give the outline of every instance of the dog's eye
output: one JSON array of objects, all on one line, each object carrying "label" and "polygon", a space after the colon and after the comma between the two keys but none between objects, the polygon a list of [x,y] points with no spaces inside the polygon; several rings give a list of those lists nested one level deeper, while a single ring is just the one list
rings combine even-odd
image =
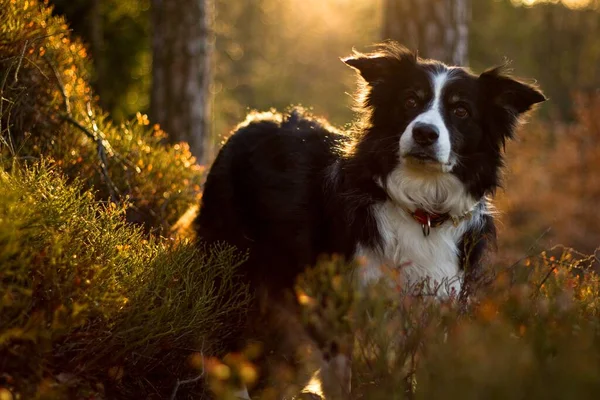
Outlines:
[{"label": "dog's eye", "polygon": [[412,96],[408,98],[405,101],[404,105],[406,109],[413,109],[418,107],[419,104],[418,99]]},{"label": "dog's eye", "polygon": [[453,110],[454,115],[461,119],[467,118],[469,116],[469,112],[467,108],[462,106],[457,106],[459,107],[455,107]]}]

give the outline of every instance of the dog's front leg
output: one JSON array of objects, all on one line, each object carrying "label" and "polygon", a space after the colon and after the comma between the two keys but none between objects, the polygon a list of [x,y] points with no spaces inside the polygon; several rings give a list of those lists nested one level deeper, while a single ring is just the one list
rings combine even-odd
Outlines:
[{"label": "dog's front leg", "polygon": [[341,353],[335,355],[330,359],[322,370],[321,375],[322,386],[326,399],[332,400],[336,399],[345,400],[350,398],[352,369],[351,368],[351,360],[349,356]]},{"label": "dog's front leg", "polygon": [[[313,397],[324,400],[346,400],[350,399],[352,370],[351,369],[351,359],[348,355],[341,353],[332,355],[328,360],[323,359],[321,363],[321,367],[314,373],[308,383],[301,392],[306,395],[316,395],[319,397]],[[300,398],[309,398],[305,396]]]}]

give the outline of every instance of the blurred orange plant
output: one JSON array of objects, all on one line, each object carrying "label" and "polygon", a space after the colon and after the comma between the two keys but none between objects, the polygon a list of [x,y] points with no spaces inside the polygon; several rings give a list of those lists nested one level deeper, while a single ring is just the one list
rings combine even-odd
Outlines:
[{"label": "blurred orange plant", "polygon": [[561,243],[587,253],[593,253],[600,245],[600,214],[596,211],[600,195],[600,176],[595,172],[600,170],[600,121],[597,117],[600,113],[600,92],[574,95],[577,113],[576,120],[571,123],[552,121],[535,121],[523,127],[516,141],[507,146],[508,169],[503,190],[497,195],[497,205],[501,212],[500,237],[500,252],[503,258],[521,256],[533,246],[543,248]]}]

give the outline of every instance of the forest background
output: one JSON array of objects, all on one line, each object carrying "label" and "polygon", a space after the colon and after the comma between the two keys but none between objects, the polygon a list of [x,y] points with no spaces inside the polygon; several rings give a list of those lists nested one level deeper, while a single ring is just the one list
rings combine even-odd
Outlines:
[{"label": "forest background", "polygon": [[[555,1],[480,0],[467,2],[469,8],[466,63],[476,72],[509,61],[514,74],[538,83],[550,99],[536,115],[534,120],[508,149],[507,191],[500,190],[498,204],[502,215],[503,255],[516,256],[532,246],[545,247],[559,243],[591,253],[600,243],[599,216],[593,211],[595,200],[600,193],[600,184],[594,174],[598,164],[594,146],[600,139],[597,122],[592,118],[598,111],[600,77],[600,13],[596,2],[583,0]],[[208,6],[213,30],[208,39],[214,46],[208,99],[210,103],[205,164],[209,164],[224,139],[249,110],[283,109],[299,103],[341,127],[352,121],[351,96],[355,89],[355,77],[339,59],[355,49],[366,52],[372,44],[390,37],[390,28],[415,18],[415,23],[427,24],[431,21],[388,11],[399,1],[299,0],[271,0],[239,1],[216,0]],[[148,115],[154,123],[151,107],[152,79],[152,24],[150,0],[122,1],[53,0],[55,14],[65,15],[71,27],[89,45],[93,62],[92,85],[103,107],[115,121],[131,118],[138,112]],[[410,46],[416,43],[407,36],[394,38]],[[415,2],[414,9],[431,7]],[[437,45],[444,43],[442,34]]]}]

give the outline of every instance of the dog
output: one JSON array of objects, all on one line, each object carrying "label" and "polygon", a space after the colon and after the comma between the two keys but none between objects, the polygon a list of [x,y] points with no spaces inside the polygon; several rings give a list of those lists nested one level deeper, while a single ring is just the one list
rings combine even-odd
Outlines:
[{"label": "dog", "polygon": [[279,304],[293,286],[297,276],[324,254],[338,254],[348,260],[359,260],[364,264],[360,276],[363,285],[388,275],[383,270],[395,270],[404,288],[423,281],[440,296],[453,296],[467,290],[469,280],[481,270],[483,253],[495,244],[496,232],[490,198],[499,186],[505,142],[512,137],[523,115],[547,99],[537,87],[509,76],[504,67],[496,67],[477,75],[467,69],[421,58],[396,42],[378,44],[372,53],[355,53],[341,60],[357,72],[360,87],[356,96],[357,119],[349,132],[343,132],[298,108],[286,113],[253,113],[239,126],[222,147],[207,176],[199,215],[196,221],[198,237],[205,242],[226,242],[249,252],[249,259],[239,270],[245,281],[266,299],[265,304]]}]

